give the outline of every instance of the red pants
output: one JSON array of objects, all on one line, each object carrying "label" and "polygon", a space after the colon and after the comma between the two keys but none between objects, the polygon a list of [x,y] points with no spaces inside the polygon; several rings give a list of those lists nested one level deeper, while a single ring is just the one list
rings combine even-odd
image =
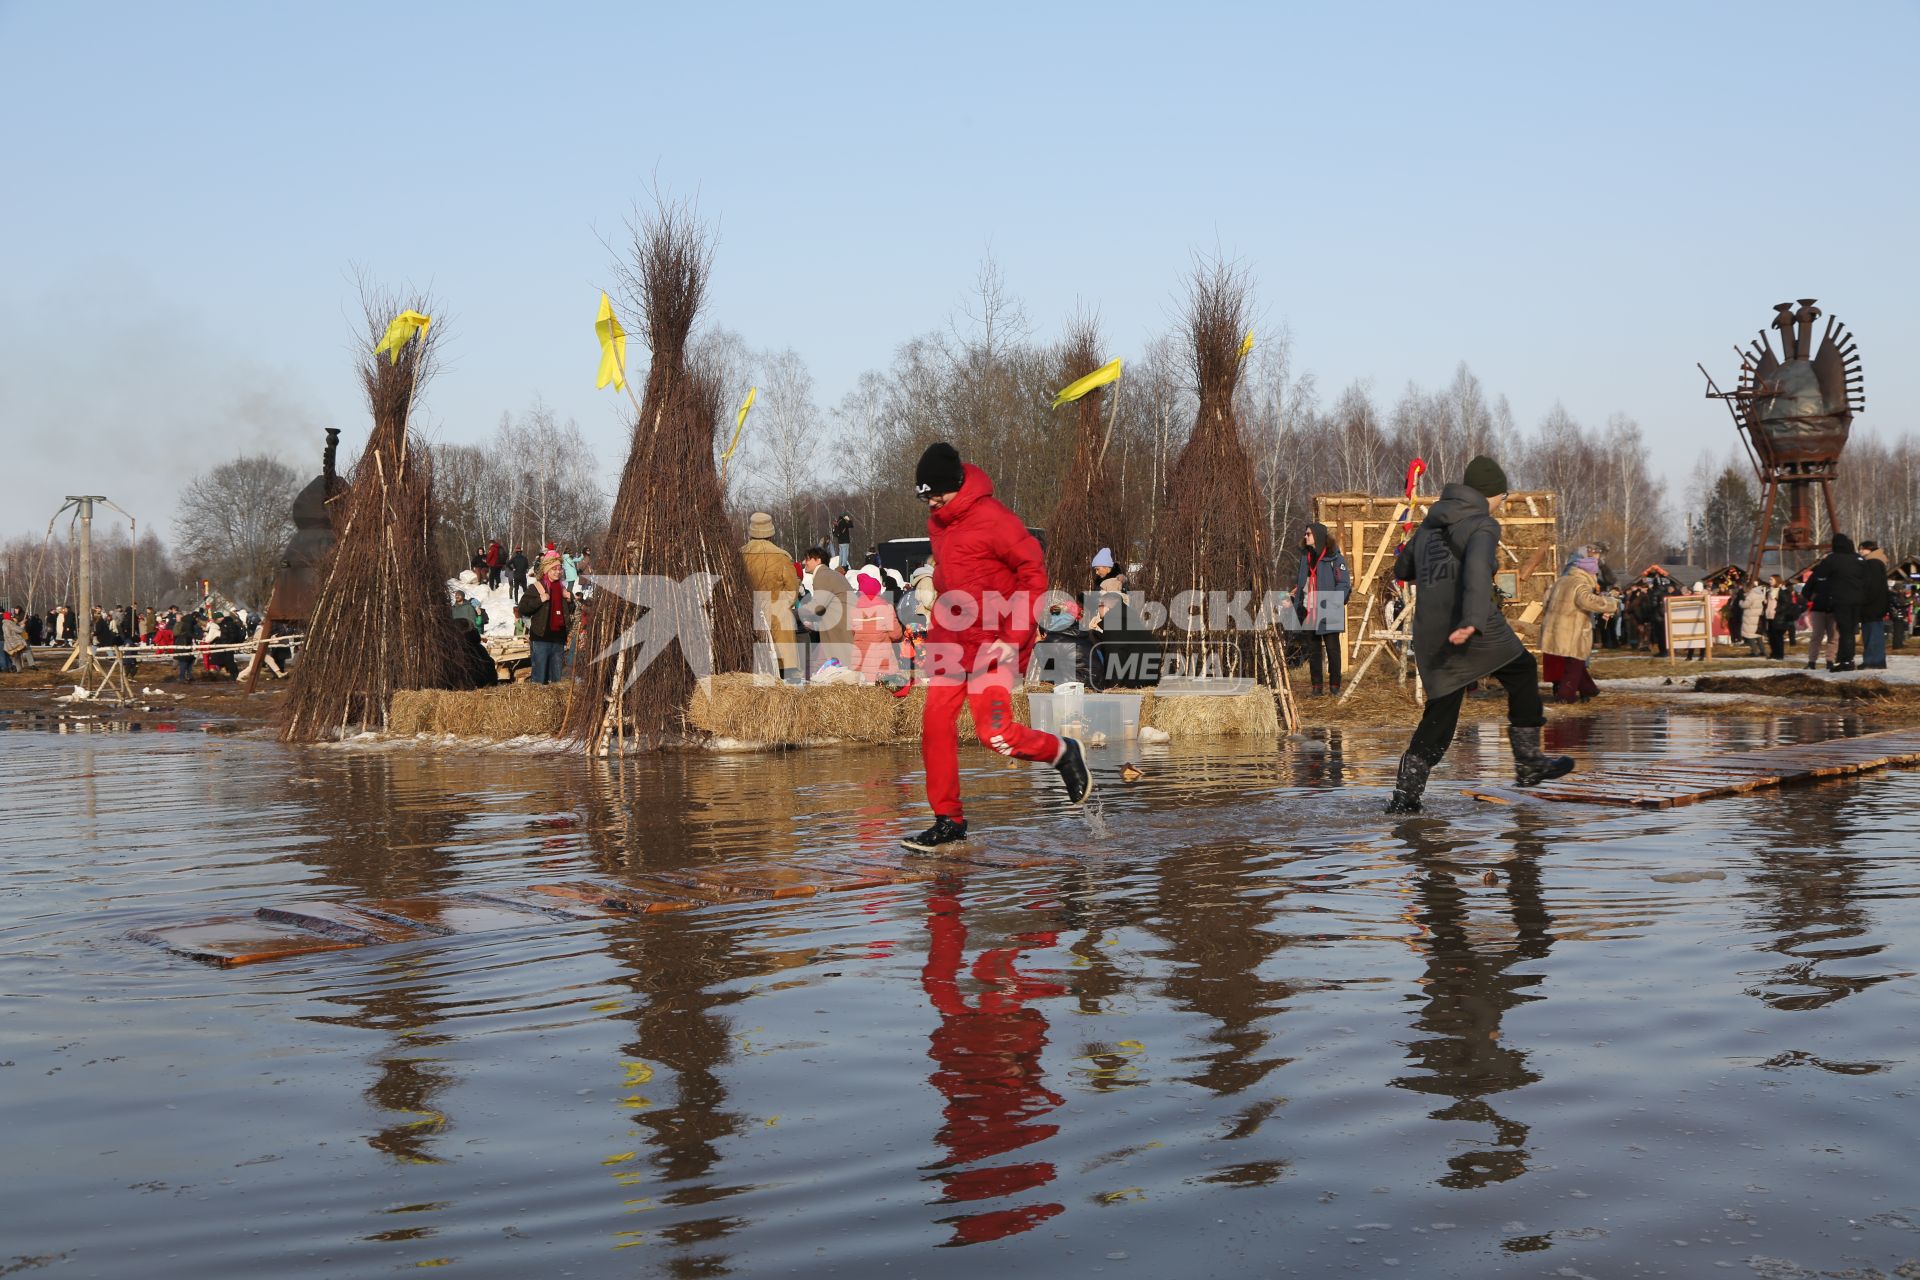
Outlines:
[{"label": "red pants", "polygon": [[1061,747],[1055,735],[1039,732],[1017,722],[1012,713],[1013,669],[997,666],[963,680],[937,677],[929,682],[923,716],[922,749],[928,799],[935,814],[962,821],[958,751],[957,718],[963,699],[972,712],[978,741],[1003,755],[1033,762],[1053,763]]},{"label": "red pants", "polygon": [[1556,702],[1575,703],[1581,696],[1594,697],[1600,693],[1588,672],[1586,660],[1554,655],[1543,655],[1542,674],[1546,680],[1554,685]]}]

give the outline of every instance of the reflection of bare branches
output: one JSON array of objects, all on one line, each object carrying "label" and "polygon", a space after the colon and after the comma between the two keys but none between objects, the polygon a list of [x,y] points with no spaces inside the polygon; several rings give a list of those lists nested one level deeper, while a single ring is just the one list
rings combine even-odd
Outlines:
[{"label": "reflection of bare branches", "polygon": [[319,1016],[311,1021],[383,1032],[393,1037],[378,1065],[380,1073],[364,1093],[370,1103],[389,1116],[388,1123],[367,1138],[368,1146],[400,1162],[418,1164],[442,1162],[433,1151],[434,1141],[449,1127],[449,1119],[434,1099],[456,1079],[429,1051],[453,1038],[429,1029],[439,1021],[439,989],[418,974],[418,961],[402,959],[390,965],[389,983],[370,993],[330,998],[330,1003],[352,1006],[355,1012],[345,1016]]},{"label": "reflection of bare branches", "polygon": [[1246,846],[1218,846],[1192,850],[1174,864],[1162,864],[1153,917],[1144,924],[1168,941],[1168,958],[1179,968],[1165,983],[1166,994],[1180,1006],[1214,1019],[1202,1065],[1188,1080],[1221,1095],[1238,1094],[1260,1083],[1269,1073],[1292,1059],[1266,1053],[1272,1016],[1283,1011],[1295,991],[1293,985],[1260,976],[1273,956],[1289,943],[1287,936],[1267,928],[1285,889],[1254,890],[1251,886],[1262,883],[1255,865],[1268,857],[1266,851]]},{"label": "reflection of bare branches", "polygon": [[1464,869],[1450,859],[1456,845],[1427,822],[1410,822],[1401,829],[1416,876],[1412,883],[1427,961],[1422,980],[1425,1002],[1414,1026],[1430,1035],[1409,1045],[1408,1057],[1421,1072],[1392,1080],[1396,1087],[1452,1098],[1454,1103],[1430,1113],[1432,1119],[1470,1121],[1493,1127],[1492,1141],[1481,1149],[1450,1157],[1440,1185],[1461,1190],[1509,1180],[1526,1173],[1528,1126],[1497,1113],[1487,1098],[1536,1081],[1525,1051],[1502,1043],[1501,1024],[1506,1010],[1537,997],[1526,991],[1542,979],[1536,972],[1510,973],[1516,962],[1542,959],[1551,947],[1551,918],[1544,905],[1538,860],[1544,851],[1534,817],[1516,809],[1512,858],[1504,864],[1508,916],[1515,932],[1511,942],[1490,942],[1476,937],[1467,890],[1459,882]]},{"label": "reflection of bare branches", "polygon": [[1866,870],[1858,856],[1847,848],[1854,831],[1846,792],[1831,788],[1824,803],[1781,804],[1775,811],[1775,827],[1753,852],[1760,868],[1750,880],[1769,896],[1753,925],[1775,935],[1765,948],[1788,958],[1788,962],[1766,975],[1766,984],[1749,988],[1749,993],[1772,1008],[1788,1011],[1815,1010],[1903,975],[1895,973],[1867,974],[1836,972],[1826,966],[1880,954],[1885,944],[1875,943],[1845,947],[1834,944],[1869,935],[1872,921],[1858,900]]},{"label": "reflection of bare branches", "polygon": [[[617,980],[639,997],[622,1016],[633,1024],[634,1035],[622,1051],[630,1060],[628,1081],[637,1087],[620,1101],[637,1127],[656,1177],[643,1177],[617,1156],[616,1177],[624,1186],[643,1183],[653,1188],[653,1210],[686,1210],[712,1205],[752,1188],[724,1183],[716,1177],[723,1160],[721,1143],[746,1131],[747,1119],[728,1107],[729,1096],[721,1072],[734,1056],[737,1038],[723,1010],[747,996],[737,986],[742,979],[766,973],[786,963],[782,955],[741,952],[731,931],[680,921],[626,921],[609,931],[607,952],[623,972]],[[746,1224],[743,1218],[724,1214],[696,1217],[679,1216],[653,1230],[658,1239],[686,1251],[663,1263],[667,1275],[689,1278],[730,1274],[728,1255],[709,1249]]]}]

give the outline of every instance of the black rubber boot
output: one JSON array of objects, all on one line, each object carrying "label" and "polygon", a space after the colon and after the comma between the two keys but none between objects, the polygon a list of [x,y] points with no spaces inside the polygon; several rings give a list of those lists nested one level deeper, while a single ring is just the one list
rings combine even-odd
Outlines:
[{"label": "black rubber boot", "polygon": [[1409,751],[1400,758],[1395,788],[1384,811],[1390,815],[1419,813],[1422,809],[1422,796],[1434,763]]},{"label": "black rubber boot", "polygon": [[1515,781],[1517,786],[1528,787],[1567,775],[1575,769],[1575,761],[1569,756],[1546,756],[1541,747],[1542,730],[1539,726],[1529,727],[1509,726],[1510,744],[1515,763]]},{"label": "black rubber boot", "polygon": [[1085,762],[1083,746],[1075,737],[1062,736],[1062,754],[1055,765],[1065,787],[1069,804],[1078,805],[1084,802],[1093,790],[1093,780]]},{"label": "black rubber boot", "polygon": [[933,825],[925,831],[915,836],[903,838],[900,844],[908,849],[924,852],[933,852],[941,846],[966,840],[968,827],[965,820],[956,820],[943,815],[936,815]]}]

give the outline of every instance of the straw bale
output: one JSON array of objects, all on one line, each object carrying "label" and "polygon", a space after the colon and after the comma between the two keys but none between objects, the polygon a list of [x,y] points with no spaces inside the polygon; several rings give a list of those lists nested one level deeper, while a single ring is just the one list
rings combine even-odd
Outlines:
[{"label": "straw bale", "polygon": [[1267,686],[1256,686],[1243,693],[1232,695],[1182,695],[1170,696],[1149,692],[1142,703],[1142,723],[1166,732],[1173,739],[1215,736],[1245,736],[1275,739],[1282,733],[1275,693]]},{"label": "straw bale", "polygon": [[564,725],[570,687],[564,684],[541,685],[518,683],[465,691],[427,690],[404,690],[394,693],[388,716],[388,730],[396,735],[440,734],[497,740],[526,736],[558,736]]},{"label": "straw bale", "polygon": [[[694,692],[685,712],[688,727],[713,738],[768,747],[830,742],[865,744],[918,743],[926,693],[922,686],[899,698],[879,685],[834,684],[794,686],[761,675],[734,673],[715,676]],[[1026,721],[1031,713],[1026,693],[1017,690],[1013,698],[1016,718]],[[973,740],[971,715],[963,709],[958,727],[964,741]]]}]

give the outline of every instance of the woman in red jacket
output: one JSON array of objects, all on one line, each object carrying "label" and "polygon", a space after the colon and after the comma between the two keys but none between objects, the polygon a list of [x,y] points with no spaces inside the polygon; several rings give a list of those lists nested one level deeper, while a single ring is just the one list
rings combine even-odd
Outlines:
[{"label": "woman in red jacket", "polygon": [[1012,689],[1035,638],[1034,611],[1049,588],[1042,549],[1015,514],[994,499],[992,483],[983,471],[962,461],[951,443],[930,445],[918,463],[915,489],[928,506],[937,598],[929,626],[925,657],[929,679],[923,719],[922,752],[934,825],[902,844],[923,852],[968,836],[960,798],[957,717],[963,702],[970,708],[980,742],[1005,756],[1053,765],[1062,777],[1070,804],[1083,803],[1093,786],[1079,741],[1039,732],[1018,723],[1012,713]]}]

